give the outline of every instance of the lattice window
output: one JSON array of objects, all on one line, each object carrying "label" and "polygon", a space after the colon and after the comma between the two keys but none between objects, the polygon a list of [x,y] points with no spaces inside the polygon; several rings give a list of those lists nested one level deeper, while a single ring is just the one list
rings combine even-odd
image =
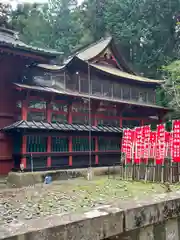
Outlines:
[{"label": "lattice window", "polygon": [[62,74],[52,74],[51,77],[52,83],[56,85],[59,89],[63,89],[64,90],[66,86],[64,85],[66,85],[65,78],[65,73],[60,73]]},{"label": "lattice window", "polygon": [[113,86],[111,82],[109,81],[104,81],[103,84],[103,96],[106,97],[112,97]]},{"label": "lattice window", "polygon": [[102,85],[103,87],[101,80],[96,79],[92,79],[92,84],[91,82],[92,86],[92,94],[98,96],[102,96],[103,92],[102,94]]},{"label": "lattice window", "polygon": [[53,111],[57,111],[68,112],[68,105],[66,103],[60,102],[53,102],[52,104],[51,102],[51,107]]},{"label": "lattice window", "polygon": [[46,116],[45,112],[29,111],[31,112],[28,112],[27,116],[27,120],[30,121],[45,121],[46,120]]},{"label": "lattice window", "polygon": [[72,122],[75,124],[83,124],[88,125],[89,123],[89,116],[87,115],[79,115],[75,114],[77,115],[72,115]]},{"label": "lattice window", "polygon": [[67,118],[67,114],[53,113],[52,114],[51,121],[54,122],[67,123],[68,122]]},{"label": "lattice window", "polygon": [[99,150],[102,151],[106,151],[113,150],[111,151],[120,150],[120,138],[110,138],[104,137],[100,137],[98,138],[98,142]]},{"label": "lattice window", "polygon": [[146,92],[142,90],[139,92],[139,102],[147,102],[147,92]]},{"label": "lattice window", "polygon": [[130,100],[131,98],[131,93],[130,86],[127,85],[126,87],[126,85],[122,85],[122,91],[123,99],[126,100]]},{"label": "lattice window", "polygon": [[72,112],[79,113],[84,113],[88,114],[89,112],[89,108],[88,104],[78,103],[74,103],[72,106]]},{"label": "lattice window", "polygon": [[135,87],[131,87],[131,99],[135,101],[138,101],[139,99],[139,89]]},{"label": "lattice window", "polygon": [[81,77],[80,78],[80,92],[85,93],[89,93],[89,88],[88,79]]},{"label": "lattice window", "polygon": [[52,137],[51,147],[51,151],[54,152],[68,152],[68,138],[56,137]]},{"label": "lattice window", "polygon": [[116,126],[119,126],[119,120],[118,119],[114,119],[110,118],[111,119],[105,118],[103,118],[97,117],[97,124],[100,125]]},{"label": "lattice window", "polygon": [[40,157],[28,156],[27,159],[27,169],[36,170],[40,170],[40,169],[44,170],[47,169],[47,157],[42,156]]},{"label": "lattice window", "polygon": [[33,136],[27,136],[27,152],[47,152],[47,137],[41,136],[37,136],[31,135]]},{"label": "lattice window", "polygon": [[45,101],[31,100],[28,104],[28,108],[39,109],[39,110],[46,109],[46,102]]},{"label": "lattice window", "polygon": [[[90,150],[89,141],[89,137],[73,137],[72,139],[73,151],[88,151]],[[91,150],[94,151],[95,151],[95,142],[94,138],[91,138]]]},{"label": "lattice window", "polygon": [[122,94],[121,85],[118,83],[113,83],[113,97],[115,98],[122,99]]},{"label": "lattice window", "polygon": [[74,91],[80,92],[79,91],[79,75],[75,74],[73,76],[69,76],[65,75],[67,76],[66,79],[66,88],[71,90]]}]

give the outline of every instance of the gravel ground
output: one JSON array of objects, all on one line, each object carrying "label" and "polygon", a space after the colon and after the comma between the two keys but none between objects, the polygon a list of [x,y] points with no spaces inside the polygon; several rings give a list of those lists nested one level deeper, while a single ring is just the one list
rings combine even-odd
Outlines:
[{"label": "gravel ground", "polygon": [[[105,204],[113,202],[116,200],[136,199],[152,194],[162,193],[166,191],[165,185],[146,183],[128,182],[119,180],[109,179],[106,177],[92,179],[94,181],[88,181],[84,179],[76,179],[72,180],[55,182],[50,185],[40,185],[33,187],[18,189],[0,190],[0,224],[22,221],[49,215],[61,213],[65,213],[78,211],[79,212],[92,207],[95,207],[101,204]],[[176,185],[171,187],[172,191],[180,188],[180,186]]]}]

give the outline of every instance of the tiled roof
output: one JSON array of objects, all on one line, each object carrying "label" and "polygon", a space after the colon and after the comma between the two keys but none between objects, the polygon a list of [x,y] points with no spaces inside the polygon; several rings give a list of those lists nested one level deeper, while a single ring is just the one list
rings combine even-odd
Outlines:
[{"label": "tiled roof", "polygon": [[41,121],[41,122],[30,121],[26,121],[22,120],[23,121],[19,121],[12,124],[3,128],[2,130],[6,131],[10,131],[16,129],[39,129],[45,130],[64,131],[73,131],[90,132],[88,131],[97,132],[116,133],[121,133],[122,131],[122,129],[118,127],[106,126],[94,126],[75,124],[66,124],[55,122],[57,123],[50,123]]},{"label": "tiled roof", "polygon": [[17,49],[22,50],[30,51],[35,53],[44,54],[52,55],[53,56],[61,55],[63,54],[54,50],[52,50],[44,49],[40,48],[25,44],[25,43],[19,40],[17,33],[7,29],[0,28],[0,47],[8,47],[6,46],[12,47]]},{"label": "tiled roof", "polygon": [[124,78],[132,80],[144,82],[149,83],[161,84],[165,82],[164,81],[158,80],[149,79],[144,77],[139,76],[130,74],[122,71],[114,67],[104,66],[106,65],[93,64],[89,64],[93,67],[99,70],[104,72],[115,76]]},{"label": "tiled roof", "polygon": [[99,42],[95,43],[92,44],[80,51],[76,53],[76,56],[82,60],[84,61],[88,61],[92,59],[96,56],[103,52],[107,47],[111,41],[112,39],[112,37],[107,37],[109,38],[101,39]]}]

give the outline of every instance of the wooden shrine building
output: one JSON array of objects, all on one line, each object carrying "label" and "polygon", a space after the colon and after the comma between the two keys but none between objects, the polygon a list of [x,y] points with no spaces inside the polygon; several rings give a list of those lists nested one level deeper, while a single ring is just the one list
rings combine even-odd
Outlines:
[{"label": "wooden shrine building", "polygon": [[155,89],[161,85],[162,81],[148,79],[137,75],[131,70],[118,50],[112,38],[107,38],[81,49],[65,61],[62,66],[52,64],[58,53],[33,48],[13,39],[13,35],[9,33],[12,39],[4,43],[0,41],[1,60],[0,65],[1,69],[0,76],[0,128],[2,129],[0,137],[0,174],[6,173],[12,169],[19,169],[20,163],[24,165],[25,171],[38,170],[87,167],[90,165],[95,166],[110,165],[120,161],[120,155],[122,128],[138,126],[160,121],[169,109],[157,105]]}]

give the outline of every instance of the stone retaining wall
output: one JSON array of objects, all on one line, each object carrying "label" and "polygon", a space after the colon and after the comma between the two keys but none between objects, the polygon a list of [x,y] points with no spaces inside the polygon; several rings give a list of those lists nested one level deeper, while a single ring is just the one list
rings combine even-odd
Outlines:
[{"label": "stone retaining wall", "polygon": [[[36,172],[29,172],[25,173],[19,172],[11,172],[8,174],[7,183],[8,187],[13,187],[20,188],[26,186],[30,186],[44,182],[44,178],[48,175],[51,176],[53,181],[61,180],[65,180],[73,178],[82,177],[87,177],[87,168],[85,169],[76,169],[60,170]],[[111,171],[112,174],[116,173],[120,173],[120,167],[116,166],[118,167],[113,168],[103,167],[93,168],[92,167],[93,175],[97,176],[104,175],[108,174],[108,171]]]},{"label": "stone retaining wall", "polygon": [[57,215],[41,219],[31,220],[22,223],[5,225],[0,227],[0,239],[13,240],[90,240],[110,239],[114,240],[117,239],[126,240],[180,240],[180,192],[165,194],[158,195],[142,201],[133,201],[114,203],[114,205],[105,205],[91,210],[91,211],[80,214],[64,215]]}]

